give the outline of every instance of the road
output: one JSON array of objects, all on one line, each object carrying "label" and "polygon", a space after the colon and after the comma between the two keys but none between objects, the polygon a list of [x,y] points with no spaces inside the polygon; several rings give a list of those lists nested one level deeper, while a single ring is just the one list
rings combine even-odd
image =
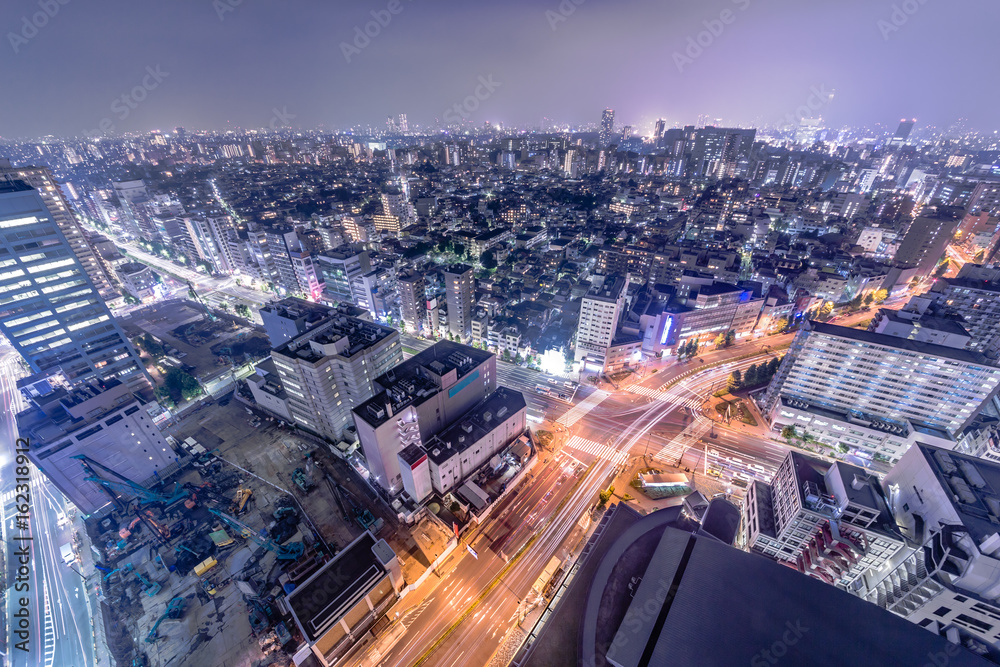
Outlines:
[{"label": "road", "polygon": [[[479,559],[458,551],[456,569],[443,580],[440,592],[434,585],[413,595],[414,604],[403,616],[408,631],[379,664],[409,664],[420,655],[430,665],[485,665],[516,622],[537,577],[554,554],[565,562],[572,557],[567,539],[594,505],[598,494],[631,457],[645,455],[660,463],[717,471],[723,480],[769,479],[789,449],[746,428],[714,425],[697,411],[733,370],[766,360],[770,354],[739,361],[727,361],[739,356],[789,344],[794,334],[784,334],[720,350],[705,351],[698,359],[680,364],[675,361],[654,363],[640,383],[619,392],[588,387],[501,361],[497,362],[499,384],[523,391],[531,414],[540,415],[557,433],[558,454],[533,479],[522,484],[520,500],[501,508],[504,556],[516,558],[511,566],[492,549],[498,528],[495,520],[472,538]],[[552,486],[555,465],[560,471],[587,469],[582,478],[572,475],[573,487],[566,482]],[[418,352],[433,343],[404,335],[403,345]],[[836,322],[848,326],[872,316],[864,311]],[[434,645],[441,632],[458,622],[439,645]],[[571,401],[550,395],[571,393]],[[724,362],[708,370],[699,367]],[[537,388],[553,388],[538,394]]]},{"label": "road", "polygon": [[[72,540],[72,527],[66,520],[67,504],[63,496],[32,466],[29,485],[30,503],[30,530],[22,531],[17,528],[14,517],[19,513],[16,507],[24,498],[17,498],[15,444],[17,433],[14,415],[23,407],[23,400],[15,387],[19,361],[16,355],[7,352],[0,362],[0,390],[4,409],[2,419],[3,448],[0,452],[0,477],[2,481],[2,530],[7,564],[6,619],[10,620],[20,607],[20,597],[26,597],[31,618],[27,652],[12,648],[18,639],[12,636],[13,626],[6,624],[7,663],[15,667],[86,667],[95,665],[94,631],[86,598],[86,588],[77,563],[72,570],[60,557],[60,546]],[[23,543],[13,538],[31,534],[28,591],[19,592],[10,587],[15,583],[18,565],[14,552]]]}]

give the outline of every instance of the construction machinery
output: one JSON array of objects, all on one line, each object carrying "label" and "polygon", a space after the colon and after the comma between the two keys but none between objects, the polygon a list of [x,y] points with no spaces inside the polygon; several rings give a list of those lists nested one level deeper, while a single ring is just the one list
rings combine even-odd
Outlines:
[{"label": "construction machinery", "polygon": [[148,597],[153,597],[159,593],[162,587],[158,582],[148,580],[147,578],[143,576],[140,572],[133,570],[133,572],[143,585],[146,587],[144,591]]},{"label": "construction machinery", "polygon": [[275,554],[279,560],[297,560],[303,553],[305,548],[302,542],[294,542],[284,545],[280,544],[272,539],[264,531],[258,532],[251,528],[246,524],[223,512],[210,508],[209,512],[216,516],[224,523],[240,533],[246,539],[251,540]]},{"label": "construction machinery", "polygon": [[[124,508],[127,504],[119,496],[130,496],[139,499],[140,504],[159,502],[170,505],[188,496],[189,492],[177,483],[169,495],[148,489],[84,455],[76,455],[72,457],[78,459],[89,476],[84,479],[103,486],[112,498]],[[99,475],[97,467],[117,479],[111,480]]]},{"label": "construction machinery", "polygon": [[144,640],[148,643],[154,643],[160,638],[158,635],[158,628],[164,620],[176,620],[182,618],[184,611],[184,598],[178,597],[171,599],[164,613],[158,619]]},{"label": "construction machinery", "polygon": [[252,495],[252,490],[247,487],[240,486],[237,490],[229,509],[230,514],[238,515],[243,512]]},{"label": "construction machinery", "polygon": [[306,475],[305,471],[301,468],[297,468],[293,471],[292,480],[304,493],[307,493],[315,487],[315,485]]}]

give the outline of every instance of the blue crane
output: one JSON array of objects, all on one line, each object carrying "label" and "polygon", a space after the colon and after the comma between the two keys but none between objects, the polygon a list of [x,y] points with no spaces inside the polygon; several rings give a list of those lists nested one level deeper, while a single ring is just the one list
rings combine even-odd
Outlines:
[{"label": "blue crane", "polygon": [[168,619],[175,620],[182,617],[184,610],[184,598],[176,597],[169,602],[164,614],[160,616],[145,638],[146,643],[155,643],[158,639],[162,639],[158,635],[158,627],[163,621]]},{"label": "blue crane", "polygon": [[[141,503],[163,502],[168,505],[178,501],[189,495],[186,489],[175,483],[174,489],[168,494],[161,493],[146,488],[98,462],[84,455],[76,455],[72,457],[80,460],[83,467],[90,475],[84,479],[99,484],[110,491],[127,492],[140,499]],[[96,468],[100,469],[117,479],[113,480],[100,476]]]},{"label": "blue crane", "polygon": [[302,542],[292,542],[285,545],[281,545],[269,537],[254,530],[244,523],[229,515],[210,507],[208,511],[219,518],[234,530],[239,532],[243,538],[252,540],[269,551],[273,552],[279,560],[297,560],[306,550]]}]

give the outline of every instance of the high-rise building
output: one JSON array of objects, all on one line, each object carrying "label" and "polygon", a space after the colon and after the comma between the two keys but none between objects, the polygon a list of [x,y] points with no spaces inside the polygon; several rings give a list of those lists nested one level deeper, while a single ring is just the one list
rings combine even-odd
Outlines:
[{"label": "high-rise building", "polygon": [[610,144],[614,127],[614,121],[615,113],[613,109],[607,108],[602,112],[601,127],[599,134],[599,147],[605,147]]},{"label": "high-rise building", "polygon": [[374,394],[373,380],[403,360],[398,331],[360,319],[333,313],[326,321],[315,325],[303,334],[284,343],[272,350],[271,357],[287,396],[288,412],[299,427],[335,442],[343,437],[344,428],[351,424],[351,411]]},{"label": "high-rise building", "polygon": [[625,125],[623,129],[621,136],[621,140],[623,143],[628,141],[631,139],[632,131],[632,125]]},{"label": "high-rise building", "polygon": [[136,238],[141,238],[149,241],[157,239],[157,231],[147,208],[151,198],[143,180],[134,180],[132,181],[114,182],[113,187],[119,201],[123,217],[124,228],[127,233]]},{"label": "high-rise building", "polygon": [[119,380],[135,388],[144,387],[149,378],[137,354],[114,319],[66,237],[55,222],[39,192],[22,181],[0,181],[0,225],[6,232],[0,244],[0,301],[0,330],[35,373],[61,372],[71,384],[92,380]]},{"label": "high-rise building", "polygon": [[324,286],[324,301],[336,303],[343,302],[354,303],[354,298],[352,290],[352,283],[354,279],[371,271],[371,265],[368,253],[364,251],[358,251],[348,245],[344,245],[337,248],[325,251],[316,258],[317,263]]},{"label": "high-rise building", "polygon": [[893,261],[894,265],[903,268],[916,269],[916,276],[926,276],[931,272],[945,252],[948,245],[952,240],[955,232],[962,219],[963,211],[957,207],[929,207],[918,217],[913,220],[901,240]]},{"label": "high-rise building", "polygon": [[691,158],[692,176],[715,176],[719,178],[729,178],[746,174],[749,164],[750,153],[756,136],[756,129],[717,128],[709,126],[696,131],[691,149]]},{"label": "high-rise building", "polygon": [[894,135],[889,142],[889,147],[896,147],[904,145],[908,139],[913,128],[916,122],[916,119],[902,119],[900,122]]},{"label": "high-rise building", "polygon": [[824,445],[846,449],[857,456],[895,462],[917,440],[950,449],[955,448],[963,430],[968,427],[1000,387],[1000,368],[994,367],[978,352],[817,322],[808,321],[798,333],[762,400],[763,411],[776,432],[791,426],[800,434],[807,432]]},{"label": "high-rise building", "polygon": [[401,306],[401,318],[407,333],[419,333],[424,330],[426,314],[426,283],[423,275],[419,272],[411,271],[398,277]]},{"label": "high-rise building", "polygon": [[970,640],[985,645],[993,655],[1000,651],[1000,535],[997,528],[1000,523],[1000,464],[918,443],[887,473],[883,481],[896,522],[914,545],[905,559],[898,559],[876,576],[869,576],[855,592],[869,601],[937,634],[948,635],[964,644]]},{"label": "high-rise building", "polygon": [[961,324],[968,332],[971,338],[966,347],[981,352],[991,359],[1000,358],[1000,278],[1000,267],[993,267],[971,264],[965,264],[955,278],[939,278],[930,291],[922,298],[933,298],[947,312],[961,317]]},{"label": "high-rise building", "polygon": [[272,348],[277,347],[297,337],[316,326],[325,322],[333,313],[333,309],[327,306],[310,302],[299,298],[289,297],[272,303],[259,310],[265,331],[271,343]]},{"label": "high-rise building", "polygon": [[755,480],[748,489],[745,506],[746,543],[749,550],[790,565],[805,574],[845,589],[854,590],[856,581],[863,577],[873,577],[905,547],[903,535],[898,531],[877,477],[858,467],[842,462],[831,462],[789,451],[769,484]]},{"label": "high-rise building", "polygon": [[74,215],[61,189],[47,167],[32,166],[12,167],[9,160],[0,158],[0,180],[13,179],[22,181],[34,188],[41,197],[52,218],[66,238],[94,286],[104,300],[111,300],[119,296],[108,270],[87,240],[79,222]]},{"label": "high-rise building", "polygon": [[584,369],[605,371],[608,363],[608,352],[616,335],[621,318],[623,314],[629,279],[627,273],[625,276],[611,275],[604,278],[603,284],[591,287],[581,301],[581,308],[579,317],[575,353],[575,361],[580,363]]},{"label": "high-rise building", "polygon": [[463,342],[468,341],[471,336],[472,307],[475,288],[474,284],[472,267],[464,264],[456,264],[442,270],[445,282],[449,332]]},{"label": "high-rise building", "polygon": [[658,119],[655,123],[654,130],[653,139],[655,147],[659,147],[662,143],[665,129],[665,119]]},{"label": "high-rise building", "polygon": [[403,482],[398,455],[409,446],[427,442],[497,390],[496,357],[491,353],[449,341],[442,340],[376,378],[377,394],[353,410],[359,439],[369,470],[380,486],[392,492],[400,490]]}]

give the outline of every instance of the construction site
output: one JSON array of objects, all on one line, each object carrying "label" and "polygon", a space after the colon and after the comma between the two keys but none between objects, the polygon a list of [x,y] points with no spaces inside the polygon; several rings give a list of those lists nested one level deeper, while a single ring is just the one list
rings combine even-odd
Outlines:
[{"label": "construction site", "polygon": [[395,514],[345,462],[333,456],[327,446],[306,440],[272,419],[255,414],[239,401],[207,401],[203,410],[193,410],[169,429],[168,441],[178,455],[181,471],[153,488],[146,488],[87,458],[79,457],[88,482],[99,486],[108,498],[111,511],[87,523],[99,585],[97,594],[110,653],[118,666],[245,665],[290,665],[303,640],[285,599],[356,538],[370,532],[375,539],[384,538],[399,557],[403,579],[413,582],[444,550],[449,537],[446,527],[427,519],[411,527],[398,524]]}]

